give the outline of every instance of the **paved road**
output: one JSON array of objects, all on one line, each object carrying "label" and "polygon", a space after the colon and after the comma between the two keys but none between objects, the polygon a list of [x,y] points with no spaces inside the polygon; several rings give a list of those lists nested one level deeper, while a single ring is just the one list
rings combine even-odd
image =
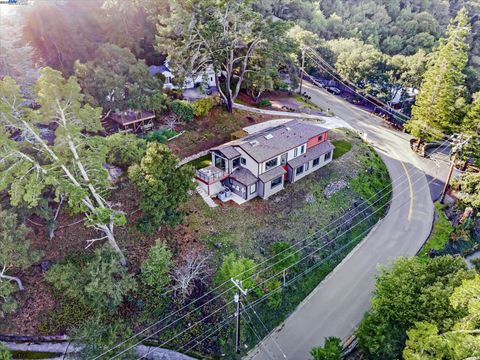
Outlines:
[{"label": "paved road", "polygon": [[[312,347],[322,345],[325,337],[336,336],[343,339],[350,336],[370,306],[371,293],[374,287],[374,277],[379,264],[388,264],[393,258],[403,255],[412,256],[418,251],[428,236],[431,229],[433,217],[433,207],[427,179],[423,171],[427,171],[433,176],[443,176],[444,166],[437,167],[430,161],[419,158],[410,150],[407,135],[391,129],[379,119],[308,83],[304,89],[320,107],[331,109],[336,115],[367,136],[367,140],[371,141],[386,164],[393,182],[393,199],[389,212],[368,235],[337,267],[299,306],[282,325],[277,328],[260,344],[245,357],[253,360],[282,359],[310,359],[309,352]],[[439,191],[434,188],[434,193]]]}]

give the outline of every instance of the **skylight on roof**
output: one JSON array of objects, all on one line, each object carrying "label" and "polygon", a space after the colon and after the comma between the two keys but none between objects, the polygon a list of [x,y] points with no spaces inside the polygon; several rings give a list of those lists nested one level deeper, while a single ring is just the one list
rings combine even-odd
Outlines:
[{"label": "skylight on roof", "polygon": [[263,137],[268,140],[273,138],[273,135],[270,133],[267,134]]},{"label": "skylight on roof", "polygon": [[256,146],[260,143],[256,140],[253,140],[248,143],[253,146]]},{"label": "skylight on roof", "polygon": [[291,131],[291,128],[290,127],[286,127],[287,132],[288,131]]}]

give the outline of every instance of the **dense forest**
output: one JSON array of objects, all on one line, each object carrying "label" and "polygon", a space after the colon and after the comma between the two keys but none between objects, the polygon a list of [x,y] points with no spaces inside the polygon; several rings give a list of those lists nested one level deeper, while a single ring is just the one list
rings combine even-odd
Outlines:
[{"label": "dense forest", "polygon": [[[267,116],[246,114],[233,108],[236,101],[259,107],[272,105],[266,95],[285,96],[289,102],[301,101],[300,111],[311,110],[331,115],[294,91],[300,82],[302,61],[309,77],[352,85],[358,97],[391,103],[396,93],[418,92],[416,99],[401,105],[402,128],[420,141],[442,140],[459,132],[470,140],[461,158],[480,164],[480,3],[476,0],[265,0],[259,1],[175,0],[54,0],[33,2],[0,19],[0,219],[0,330],[23,331],[49,335],[65,333],[84,346],[80,358],[91,359],[105,352],[128,360],[137,341],[129,336],[145,329],[170,328],[150,340],[188,353],[198,337],[233,313],[232,290],[217,290],[237,277],[251,288],[254,301],[276,293],[257,308],[270,329],[279,324],[342,259],[387,210],[391,185],[386,167],[374,150],[349,131],[334,132],[335,141],[349,145],[344,159],[333,164],[330,177],[305,182],[292,197],[302,202],[293,206],[288,197],[266,203],[210,211],[195,192],[192,177],[202,158],[186,163],[178,161],[224,143],[245,126],[271,119]],[[392,271],[382,270],[372,312],[366,318],[358,333],[365,357],[375,359],[402,356],[414,359],[421,352],[422,332],[438,336],[438,329],[452,338],[441,348],[454,347],[456,326],[468,325],[468,346],[478,339],[465,307],[477,302],[458,300],[464,293],[478,290],[478,277],[457,260],[449,258],[430,263],[419,260],[400,260]],[[296,251],[294,238],[308,236],[315,229],[345,215],[344,210],[362,211],[362,201],[371,219],[353,230],[322,235],[312,244]],[[159,128],[144,134],[128,133],[106,123],[109,114],[119,114],[130,109],[151,111]],[[211,65],[218,94],[190,102],[183,98],[181,88],[185,78],[197,76]],[[464,191],[459,203],[476,213],[480,205],[480,173],[464,173],[456,185]],[[233,352],[231,328],[194,349],[203,357]],[[446,285],[434,320],[425,318],[426,300],[416,298],[419,286],[409,274],[410,269],[423,278],[428,299],[436,297],[439,285]],[[416,310],[412,314],[387,294],[397,278],[409,284],[405,292]],[[346,194],[326,199],[322,190],[339,175],[347,178]],[[175,73],[174,80],[148,73],[150,65],[162,66],[166,60]],[[289,285],[288,279],[297,279],[321,258],[328,259],[297,284]],[[260,339],[244,323],[242,331],[254,346]],[[251,271],[273,256],[281,260],[266,264],[262,275]],[[278,230],[279,219],[291,228],[283,234]],[[369,203],[366,199],[382,193],[382,201]],[[332,338],[330,344],[338,356],[339,342]],[[329,235],[338,241],[324,250]],[[390,313],[396,306],[403,311],[397,318]],[[325,349],[316,348],[315,357],[323,358]],[[352,228],[361,222],[355,215],[350,219]],[[168,79],[178,88],[163,88]],[[180,314],[178,323],[170,314]]]}]

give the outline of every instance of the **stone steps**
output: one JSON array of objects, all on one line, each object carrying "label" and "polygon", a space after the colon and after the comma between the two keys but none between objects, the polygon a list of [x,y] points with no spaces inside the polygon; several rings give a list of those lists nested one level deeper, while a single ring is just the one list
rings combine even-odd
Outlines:
[{"label": "stone steps", "polygon": [[209,207],[214,208],[218,206],[213,200],[201,186],[200,185],[196,187],[196,190]]}]

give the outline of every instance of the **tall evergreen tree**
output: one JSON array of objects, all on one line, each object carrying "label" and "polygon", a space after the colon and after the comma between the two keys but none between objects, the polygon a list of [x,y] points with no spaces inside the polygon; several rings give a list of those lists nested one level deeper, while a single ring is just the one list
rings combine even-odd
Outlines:
[{"label": "tall evergreen tree", "polygon": [[469,47],[467,40],[470,30],[469,18],[466,10],[462,9],[448,27],[447,37],[440,40],[440,44],[432,58],[423,79],[421,88],[412,111],[413,118],[406,126],[416,138],[430,140],[441,137],[440,133],[451,133],[457,130],[461,124],[464,113],[466,91],[464,70],[467,64]]}]

